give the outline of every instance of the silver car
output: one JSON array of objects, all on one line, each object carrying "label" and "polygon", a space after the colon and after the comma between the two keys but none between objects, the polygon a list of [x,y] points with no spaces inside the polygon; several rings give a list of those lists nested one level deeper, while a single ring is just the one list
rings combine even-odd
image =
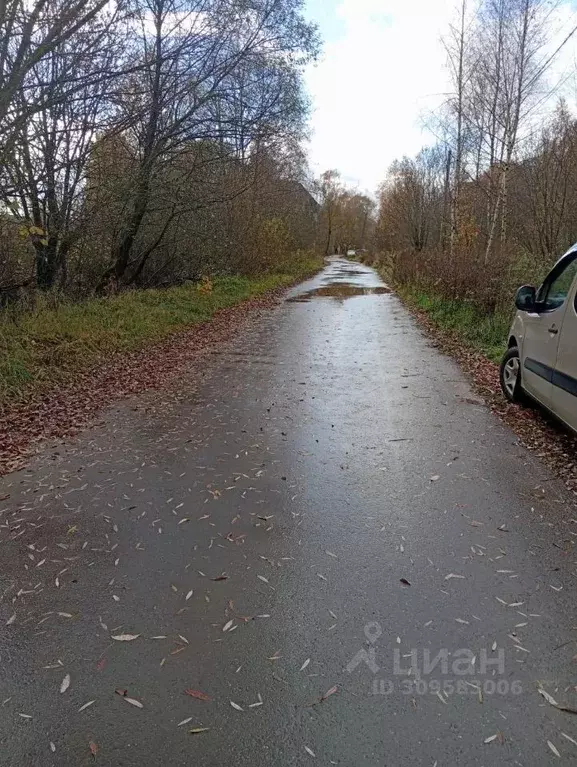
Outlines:
[{"label": "silver car", "polygon": [[501,363],[500,378],[503,391],[509,401],[519,401],[525,393],[540,403],[573,430],[577,431],[577,243],[558,261],[539,289],[529,286],[522,287],[518,290],[515,301],[517,312],[510,332],[507,351]]}]

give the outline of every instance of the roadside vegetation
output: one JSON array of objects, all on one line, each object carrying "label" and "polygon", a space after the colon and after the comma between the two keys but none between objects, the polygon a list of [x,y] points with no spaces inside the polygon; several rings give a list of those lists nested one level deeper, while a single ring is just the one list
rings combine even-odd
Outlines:
[{"label": "roadside vegetation", "polygon": [[239,276],[207,278],[201,281],[163,289],[125,291],[110,297],[88,299],[76,302],[61,300],[55,305],[51,296],[39,295],[34,308],[24,311],[5,311],[0,318],[0,405],[20,399],[39,389],[49,389],[72,380],[75,374],[85,371],[118,352],[133,351],[160,340],[191,325],[207,321],[218,311],[271,291],[313,274],[322,266],[323,260],[310,254],[302,254],[283,265],[283,271],[253,277]]}]

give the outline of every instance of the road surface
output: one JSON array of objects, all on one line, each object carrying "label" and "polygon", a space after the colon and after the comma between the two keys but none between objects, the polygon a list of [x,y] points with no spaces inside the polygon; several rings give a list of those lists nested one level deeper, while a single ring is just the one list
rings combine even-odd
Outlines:
[{"label": "road surface", "polygon": [[172,393],[152,393],[109,409],[102,422],[71,443],[43,452],[28,469],[0,481],[0,549],[2,553],[0,624],[0,762],[3,766],[68,765],[252,767],[303,765],[452,766],[543,765],[577,761],[577,717],[551,704],[577,708],[577,609],[575,598],[577,511],[559,483],[477,399],[455,364],[436,350],[372,269],[334,258],[321,275],[293,290],[289,299],[213,354]]}]

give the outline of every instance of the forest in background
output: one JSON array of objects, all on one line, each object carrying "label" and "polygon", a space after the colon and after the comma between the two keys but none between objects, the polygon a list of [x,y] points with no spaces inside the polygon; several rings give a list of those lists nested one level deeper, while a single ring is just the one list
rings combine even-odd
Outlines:
[{"label": "forest in background", "polygon": [[300,0],[100,0],[6,0],[0,8],[0,305],[45,293],[74,299],[109,294],[130,287],[170,286],[207,275],[254,274],[281,270],[289,255],[313,249],[317,231],[318,205],[312,194],[303,147],[309,108],[302,84],[303,67],[319,53],[316,28],[305,21]]}]

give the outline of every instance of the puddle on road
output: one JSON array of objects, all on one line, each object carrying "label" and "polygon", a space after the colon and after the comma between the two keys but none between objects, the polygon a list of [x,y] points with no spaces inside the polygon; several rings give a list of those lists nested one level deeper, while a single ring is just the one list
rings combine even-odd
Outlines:
[{"label": "puddle on road", "polygon": [[329,285],[322,286],[290,298],[286,301],[293,302],[306,302],[315,297],[332,297],[338,299],[344,299],[357,296],[389,294],[391,290],[385,286],[367,287],[363,287],[346,283],[333,283]]}]

